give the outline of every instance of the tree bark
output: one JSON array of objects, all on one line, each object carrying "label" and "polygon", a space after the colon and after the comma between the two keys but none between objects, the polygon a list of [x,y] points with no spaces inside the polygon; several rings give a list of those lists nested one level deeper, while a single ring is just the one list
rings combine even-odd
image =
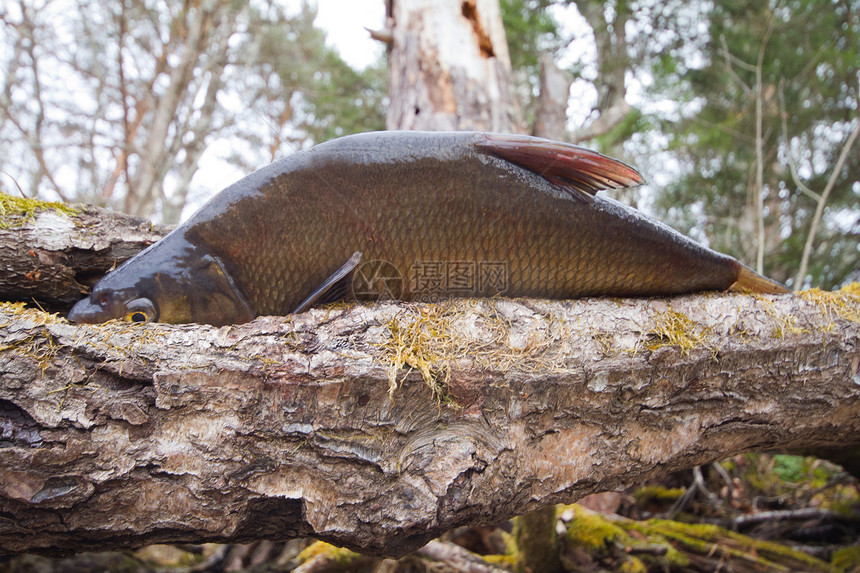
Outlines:
[{"label": "tree bark", "polygon": [[521,113],[510,88],[510,60],[498,0],[392,0],[389,6],[389,21],[393,27],[390,55],[390,101],[387,122],[387,129],[440,130],[471,130],[505,132],[523,132]]},{"label": "tree bark", "polygon": [[434,305],[388,302],[366,307],[346,304],[286,317],[263,317],[244,325],[225,327],[118,323],[77,326],[55,316],[9,303],[0,306],[0,553],[100,550],[164,542],[243,541],[312,536],[369,553],[396,556],[410,552],[443,532],[462,525],[491,523],[598,491],[610,490],[749,450],[860,444],[860,300],[847,292],[813,296],[698,295],[670,299],[541,301],[524,299],[453,300]]},{"label": "tree bark", "polygon": [[540,91],[532,134],[536,136],[557,140],[564,140],[567,126],[567,109],[572,79],[569,73],[558,68],[550,54],[544,54],[540,61]]},{"label": "tree bark", "polygon": [[72,212],[44,207],[31,216],[5,213],[0,221],[0,268],[6,269],[0,276],[0,300],[35,302],[46,310],[57,311],[67,310],[75,302],[107,271],[165,235],[170,227],[153,224],[147,220],[89,206],[79,205],[72,207]]}]

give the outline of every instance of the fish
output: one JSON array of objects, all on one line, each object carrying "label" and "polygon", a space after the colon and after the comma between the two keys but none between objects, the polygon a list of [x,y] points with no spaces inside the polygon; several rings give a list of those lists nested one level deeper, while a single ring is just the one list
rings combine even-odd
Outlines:
[{"label": "fish", "polygon": [[365,133],[334,139],[277,160],[224,189],[169,234],[103,277],[71,310],[67,319],[77,323],[99,323],[116,318],[133,322],[202,323],[218,326],[243,323],[262,315],[285,315],[343,299],[429,301],[452,297],[528,297],[558,299],[599,296],[618,297],[668,296],[707,291],[788,292],[784,286],[756,273],[732,257],[707,248],[661,222],[596,192],[643,184],[641,173],[623,162],[571,144],[523,135],[476,132],[385,131]]}]

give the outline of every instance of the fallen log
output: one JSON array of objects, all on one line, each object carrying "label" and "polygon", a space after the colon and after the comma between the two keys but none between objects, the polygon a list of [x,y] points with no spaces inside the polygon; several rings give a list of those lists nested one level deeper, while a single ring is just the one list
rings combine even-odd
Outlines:
[{"label": "fallen log", "polygon": [[0,276],[0,296],[7,301],[35,301],[48,310],[68,310],[69,306],[81,298],[83,293],[110,269],[164,236],[169,230],[168,226],[156,225],[147,220],[86,205],[68,205],[18,198],[0,193],[0,266],[4,271]]},{"label": "fallen log", "polygon": [[72,325],[60,317],[10,302],[0,305],[0,553],[53,553],[133,547],[155,543],[241,542],[311,536],[371,554],[397,556],[413,551],[443,532],[459,526],[493,523],[555,503],[571,502],[589,493],[622,488],[675,470],[697,466],[744,451],[778,448],[809,448],[860,443],[860,299],[855,288],[833,293],[816,291],[784,296],[702,295],[662,299],[591,299],[567,301],[463,299],[431,304],[381,302],[373,305],[341,304],[287,317],[266,317],[238,326],[134,324]]},{"label": "fallen log", "polygon": [[791,296],[704,295],[662,300],[452,300],[434,306],[386,302],[370,306],[344,305],[289,317],[262,317],[248,324],[228,327],[114,324],[77,326],[39,311],[8,304],[0,308],[0,399],[4,448],[0,449],[0,546],[3,552],[102,549],[170,542],[241,541],[312,536],[369,553],[401,556],[456,526],[496,522],[552,503],[569,502],[591,492],[621,488],[667,472],[703,464],[747,450],[846,444],[860,442],[860,323],[840,317],[837,305]]}]

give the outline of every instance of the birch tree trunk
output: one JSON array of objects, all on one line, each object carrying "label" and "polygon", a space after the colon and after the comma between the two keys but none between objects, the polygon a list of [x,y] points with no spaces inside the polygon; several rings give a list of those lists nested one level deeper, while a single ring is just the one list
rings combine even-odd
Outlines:
[{"label": "birch tree trunk", "polygon": [[571,502],[588,493],[616,489],[749,450],[860,444],[860,295],[847,292],[779,296],[703,295],[667,299],[542,301],[525,299],[453,300],[435,306],[390,302],[367,306],[347,304],[286,317],[263,317],[244,325],[224,327],[115,323],[77,327],[56,316],[8,303],[0,307],[0,553],[100,550],[163,542],[242,541],[313,536],[373,554],[404,555],[443,532],[462,525],[494,523],[553,503]]},{"label": "birch tree trunk", "polygon": [[510,60],[498,0],[391,0],[389,15],[392,31],[390,58],[390,101],[387,122],[387,129],[438,130],[471,130],[505,132],[524,132],[519,106],[513,98],[510,86]]}]

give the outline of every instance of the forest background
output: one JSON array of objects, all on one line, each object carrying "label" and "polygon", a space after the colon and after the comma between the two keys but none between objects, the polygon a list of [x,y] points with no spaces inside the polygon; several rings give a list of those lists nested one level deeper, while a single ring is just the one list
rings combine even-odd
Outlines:
[{"label": "forest background", "polygon": [[[856,142],[860,126],[860,2],[799,0],[741,2],[501,0],[501,5],[524,132],[533,131],[540,99],[542,66],[554,65],[570,87],[565,128],[560,137],[624,159],[641,170],[650,184],[619,197],[712,246],[791,286],[833,288],[860,278],[860,156]],[[173,2],[62,0],[20,0],[0,7],[0,146],[0,190],[7,193],[97,204],[166,223],[177,222],[231,180],[286,154],[343,134],[386,128],[388,72],[385,54],[365,69],[352,69],[315,25],[316,5],[220,0]]]},{"label": "forest background", "polygon": [[[567,85],[566,121],[555,137],[598,149],[636,165],[651,183],[617,197],[794,288],[834,288],[860,279],[860,2],[799,0],[741,2],[500,0],[523,132],[537,132],[547,75],[553,74]],[[209,0],[170,2],[134,0],[21,0],[0,6],[0,146],[0,191],[13,195],[96,204],[165,223],[176,223],[230,181],[277,158],[337,136],[387,127],[389,72],[385,52],[368,67],[351,67],[326,39],[313,4]],[[819,490],[847,483],[845,474],[805,457],[739,456],[710,472],[729,472],[726,502],[740,512],[749,509],[740,490],[768,492],[784,506],[811,500]],[[689,476],[670,478],[667,485],[690,485],[688,489],[645,490],[628,514],[650,515],[661,500],[671,517],[704,490],[701,469]],[[777,527],[766,534],[773,538],[785,532]]]}]

